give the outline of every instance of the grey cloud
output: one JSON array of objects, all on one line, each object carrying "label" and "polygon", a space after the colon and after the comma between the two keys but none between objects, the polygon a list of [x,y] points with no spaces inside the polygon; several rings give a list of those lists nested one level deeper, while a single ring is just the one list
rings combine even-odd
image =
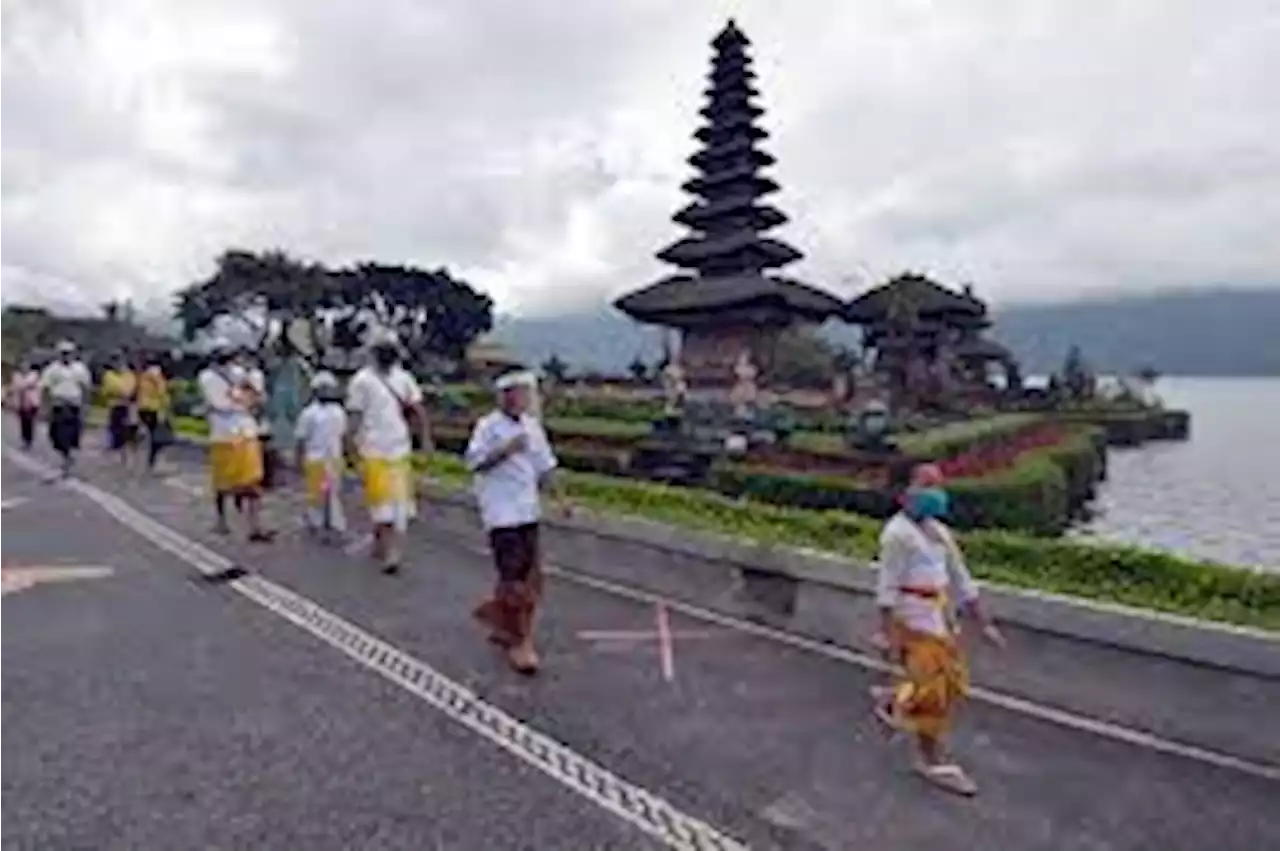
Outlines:
[{"label": "grey cloud", "polygon": [[[39,294],[30,282],[51,274],[95,304],[99,293],[121,287],[149,296],[201,274],[224,245],[276,246],[335,263],[365,257],[459,267],[508,306],[540,311],[608,297],[663,274],[651,253],[679,233],[667,218],[678,207],[712,36],[724,11],[674,0],[595,3],[386,0],[373,15],[365,3],[288,0],[149,4],[120,0],[111,9],[229,40],[212,58],[164,56],[131,72],[132,97],[105,104],[92,80],[131,58],[112,54],[87,3],[61,2],[4,5],[4,242],[6,298]],[[1060,0],[790,4],[731,3],[754,41],[782,192],[777,201],[794,219],[785,233],[810,256],[797,271],[839,292],[905,266],[974,280],[995,298],[1062,298],[1096,289],[1280,280],[1280,118],[1272,107],[1280,18],[1270,0],[1144,0],[1103,6]],[[185,111],[172,116],[144,94],[176,97]]]}]

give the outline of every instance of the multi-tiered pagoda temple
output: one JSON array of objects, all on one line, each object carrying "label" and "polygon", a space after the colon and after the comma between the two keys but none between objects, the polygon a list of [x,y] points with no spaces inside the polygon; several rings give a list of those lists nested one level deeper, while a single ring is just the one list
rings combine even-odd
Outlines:
[{"label": "multi-tiered pagoda temple", "polygon": [[696,198],[672,218],[692,232],[658,253],[656,257],[683,270],[616,301],[617,307],[638,321],[678,329],[681,334],[680,361],[692,386],[727,386],[734,381],[734,367],[745,351],[767,379],[779,332],[800,322],[819,322],[842,312],[844,305],[831,295],[773,272],[803,257],[797,249],[763,234],[787,221],[785,214],[760,200],[780,188],[774,181],[759,172],[776,161],[759,146],[769,134],[756,123],[765,111],[753,101],[757,94],[746,37],[731,19],[713,41],[714,52],[707,104],[700,112],[707,122],[693,134],[703,146],[688,160],[698,175],[681,187]]}]

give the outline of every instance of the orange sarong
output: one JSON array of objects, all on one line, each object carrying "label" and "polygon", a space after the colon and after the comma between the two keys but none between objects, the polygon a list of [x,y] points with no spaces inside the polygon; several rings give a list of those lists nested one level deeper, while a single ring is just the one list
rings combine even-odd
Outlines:
[{"label": "orange sarong", "polygon": [[[969,675],[967,665],[954,631],[949,635],[941,636],[915,630],[896,620],[894,624],[895,644],[901,648],[901,670],[896,674],[893,692],[895,718],[902,728],[919,735],[938,738],[948,730],[957,708],[969,692]],[[945,597],[938,597],[938,606],[945,607]]]}]

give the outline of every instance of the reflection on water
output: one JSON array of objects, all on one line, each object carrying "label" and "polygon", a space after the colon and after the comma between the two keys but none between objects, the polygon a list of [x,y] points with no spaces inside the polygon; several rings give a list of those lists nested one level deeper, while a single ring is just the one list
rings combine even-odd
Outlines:
[{"label": "reflection on water", "polygon": [[1095,508],[1097,514],[1079,534],[1170,550],[1229,563],[1280,568],[1280,379],[1166,379],[1156,387],[1168,406],[1188,409],[1192,416],[1192,439],[1184,443],[1152,443],[1137,449],[1110,448],[1108,477]]}]

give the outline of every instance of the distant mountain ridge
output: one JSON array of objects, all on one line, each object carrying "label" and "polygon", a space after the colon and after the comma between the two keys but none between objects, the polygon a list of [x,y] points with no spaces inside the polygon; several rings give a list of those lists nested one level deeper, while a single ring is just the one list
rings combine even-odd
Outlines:
[{"label": "distant mountain ridge", "polygon": [[[1026,374],[1043,374],[1059,368],[1070,345],[1079,345],[1091,367],[1103,373],[1125,374],[1150,365],[1165,374],[1195,376],[1280,376],[1280,289],[1224,288],[1093,299],[1070,303],[1010,305],[992,310],[995,324],[990,333],[1018,356]],[[607,305],[594,310],[553,316],[498,316],[493,336],[532,366],[556,354],[576,370],[622,371],[638,355],[651,363],[662,355],[661,334],[657,329],[638,325]],[[823,327],[823,334],[839,344],[857,345],[859,338],[858,328],[834,321]]]}]

